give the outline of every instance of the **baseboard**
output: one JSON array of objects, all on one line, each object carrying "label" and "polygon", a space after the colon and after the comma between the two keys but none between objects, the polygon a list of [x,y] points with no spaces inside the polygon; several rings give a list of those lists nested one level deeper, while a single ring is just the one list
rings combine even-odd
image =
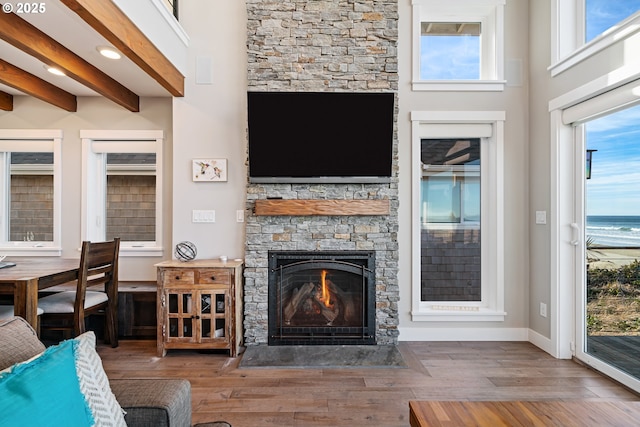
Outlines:
[{"label": "baseboard", "polygon": [[552,340],[528,328],[399,328],[399,341],[527,341],[554,357],[558,357],[553,344]]},{"label": "baseboard", "polygon": [[431,327],[419,328],[401,328],[399,330],[399,341],[529,341],[529,329],[525,328],[471,328],[467,327],[445,328],[435,328]]},{"label": "baseboard", "polygon": [[529,329],[528,332],[529,338],[527,340],[542,350],[557,358],[558,356],[554,345],[553,344],[552,340],[544,336],[533,330]]}]

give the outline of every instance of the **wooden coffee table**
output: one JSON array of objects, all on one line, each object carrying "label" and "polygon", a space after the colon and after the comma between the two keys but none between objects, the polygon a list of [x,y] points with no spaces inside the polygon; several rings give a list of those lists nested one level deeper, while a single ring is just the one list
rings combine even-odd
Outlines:
[{"label": "wooden coffee table", "polygon": [[542,426],[575,427],[636,426],[640,425],[640,402],[613,401],[474,401],[410,401],[410,427],[478,426],[497,427],[523,427]]}]

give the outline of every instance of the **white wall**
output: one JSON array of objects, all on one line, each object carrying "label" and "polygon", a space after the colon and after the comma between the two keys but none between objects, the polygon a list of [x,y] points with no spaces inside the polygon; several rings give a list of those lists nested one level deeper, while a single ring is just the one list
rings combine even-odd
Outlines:
[{"label": "white wall", "polygon": [[[75,257],[80,244],[80,129],[162,129],[166,134],[164,155],[165,165],[164,253],[162,257],[123,258],[121,262],[121,280],[156,280],[155,263],[172,258],[173,248],[178,241],[189,240],[197,245],[199,258],[210,258],[225,254],[231,258],[242,257],[244,248],[244,223],[236,223],[236,211],[245,209],[246,164],[246,8],[244,1],[224,2],[192,1],[181,4],[180,23],[189,35],[190,43],[184,98],[142,98],[140,112],[132,113],[101,97],[78,98],[78,112],[70,113],[30,97],[15,96],[13,112],[0,111],[0,128],[59,128],[64,130],[63,153],[63,257]],[[227,158],[228,166],[228,182],[196,183],[191,180],[191,161],[195,158]],[[211,59],[213,85],[195,85],[195,65],[197,55]],[[216,210],[216,223],[191,223],[191,214],[194,209]]]},{"label": "white wall", "polygon": [[[529,176],[529,201],[532,212],[544,210],[550,213],[550,173],[549,166],[550,156],[549,145],[550,127],[548,108],[548,102],[551,96],[548,67],[550,60],[551,32],[550,20],[551,14],[549,1],[532,1],[530,5],[530,28],[536,28],[536,36],[530,39],[530,65],[528,69],[531,87],[529,99],[530,111]],[[529,222],[530,244],[530,264],[529,317],[530,328],[546,338],[550,338],[550,324],[552,307],[548,305],[549,316],[545,318],[539,315],[538,308],[540,302],[550,303],[549,273],[550,265],[550,233],[549,226],[542,226]],[[550,214],[547,219],[549,223],[552,219]]]},{"label": "white wall", "polygon": [[[205,1],[181,2],[180,21],[190,37],[188,72],[185,81],[185,98],[174,98],[173,195],[173,245],[184,240],[193,242],[198,247],[198,258],[211,258],[225,254],[231,259],[242,257],[244,249],[244,223],[236,223],[236,211],[245,209],[246,173],[246,22],[246,7],[244,1],[215,2]],[[226,158],[228,162],[228,182],[191,182],[191,161],[195,158]],[[211,59],[213,83],[204,85],[195,83],[196,56]],[[191,223],[192,210],[215,210],[215,223]]]},{"label": "white wall", "polygon": [[[59,128],[64,130],[63,153],[63,257],[75,257],[80,244],[80,129],[162,129],[166,134],[164,155],[165,165],[164,253],[162,257],[122,258],[120,280],[156,280],[155,263],[171,258],[175,244],[186,239],[196,244],[199,258],[210,258],[225,254],[231,259],[244,256],[244,223],[236,223],[236,211],[245,209],[246,165],[246,7],[244,1],[223,2],[193,1],[183,2],[180,14],[180,23],[189,35],[190,42],[187,74],[185,80],[185,96],[181,98],[142,98],[140,112],[132,113],[101,97],[78,98],[78,112],[69,113],[31,97],[15,96],[13,112],[0,111],[0,128]],[[191,178],[191,160],[195,158],[226,158],[228,162],[228,182],[194,183]],[[211,59],[213,85],[195,85],[195,65],[197,55]],[[216,223],[191,223],[192,210],[216,210]]]},{"label": "white wall", "polygon": [[[429,339],[500,339],[525,339],[529,320],[528,293],[528,225],[531,219],[528,196],[528,29],[528,0],[508,0],[505,9],[505,52],[507,76],[515,75],[522,78],[521,84],[512,86],[513,81],[509,82],[504,92],[412,92],[411,87],[411,1],[401,1],[399,6],[400,20],[399,47],[399,97],[400,101],[399,126],[400,153],[399,157],[400,173],[400,229],[399,233],[400,253],[400,340]],[[411,286],[412,256],[411,251],[411,183],[410,179],[411,163],[411,134],[409,115],[413,110],[473,110],[506,110],[505,135],[505,278],[505,304],[507,315],[504,322],[413,322],[410,315],[412,297]],[[516,67],[519,62],[523,65],[521,71]]]},{"label": "white wall", "polygon": [[[80,216],[81,212],[81,143],[79,131],[93,129],[144,129],[163,130],[165,135],[164,147],[167,151],[172,144],[171,98],[140,98],[140,113],[133,113],[102,97],[79,97],[77,112],[70,113],[32,97],[14,96],[14,111],[0,111],[0,128],[11,129],[63,129],[62,154],[62,183],[63,187],[62,202],[62,256],[70,258],[79,257],[81,242]],[[156,276],[154,264],[161,261],[162,257],[121,257],[120,280],[155,280]],[[164,197],[171,201],[171,164],[170,159],[165,158],[164,167],[165,176]],[[171,209],[164,211],[168,217],[164,223],[163,238],[165,242],[165,255],[171,252],[170,241]],[[165,200],[165,206],[170,206]]]}]

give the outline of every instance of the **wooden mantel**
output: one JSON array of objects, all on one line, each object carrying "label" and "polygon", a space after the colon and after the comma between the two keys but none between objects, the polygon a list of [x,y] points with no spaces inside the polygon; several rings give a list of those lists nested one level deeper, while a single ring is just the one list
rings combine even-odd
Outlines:
[{"label": "wooden mantel", "polygon": [[298,216],[321,215],[332,216],[375,215],[389,215],[390,211],[390,207],[389,200],[312,200],[308,199],[302,200],[263,199],[256,200],[254,213],[258,216]]}]

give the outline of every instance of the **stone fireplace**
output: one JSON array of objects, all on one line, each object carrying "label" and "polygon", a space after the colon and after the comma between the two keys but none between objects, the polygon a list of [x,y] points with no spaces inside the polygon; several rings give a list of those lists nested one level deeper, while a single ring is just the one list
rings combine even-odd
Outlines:
[{"label": "stone fireplace", "polygon": [[[247,188],[244,309],[245,345],[296,343],[298,330],[290,330],[291,322],[303,323],[303,333],[311,344],[395,344],[397,340],[399,287],[398,276],[397,98],[396,94],[394,117],[392,177],[387,183],[249,183]],[[247,4],[248,20],[248,91],[345,92],[397,92],[397,0],[352,0],[286,1],[249,0]],[[334,286],[332,298],[339,308],[316,307],[316,297],[323,270],[329,270],[329,280]],[[288,211],[262,211],[259,204],[270,201],[296,201],[303,209]],[[275,280],[273,274],[290,274],[287,282],[281,282],[280,296],[270,292],[269,282]],[[287,255],[303,253],[311,259],[310,263],[288,267]],[[385,202],[385,210],[352,209],[350,205],[373,204]],[[315,209],[308,205],[323,202],[339,202],[337,209]],[[371,264],[353,258],[353,253],[375,261]],[[290,302],[294,292],[303,294],[298,301]],[[305,321],[297,318],[306,311],[311,317]],[[283,311],[288,305],[291,318],[285,319]],[[277,307],[278,297],[287,302]],[[354,265],[343,268],[343,263]]]}]

